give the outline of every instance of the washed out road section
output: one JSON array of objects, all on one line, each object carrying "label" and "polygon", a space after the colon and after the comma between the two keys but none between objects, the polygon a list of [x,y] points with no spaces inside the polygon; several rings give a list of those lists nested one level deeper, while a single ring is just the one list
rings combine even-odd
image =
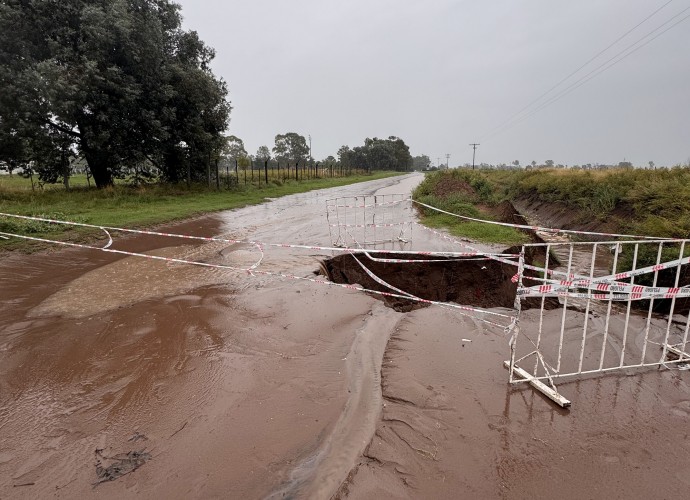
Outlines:
[{"label": "washed out road section", "polygon": [[[77,248],[30,255],[7,255],[0,263],[0,300],[4,306],[0,321],[0,497],[36,498],[45,496],[118,498],[135,494],[145,497],[262,497],[281,490],[302,491],[318,477],[325,478],[334,492],[365,446],[374,428],[380,405],[376,398],[381,357],[397,313],[371,314],[380,304],[360,292],[262,276],[127,257]],[[326,199],[344,195],[368,194],[387,189],[408,191],[419,179],[409,176],[293,196],[164,228],[168,232],[289,243],[330,244],[325,214]],[[147,236],[116,237],[115,249],[242,266],[256,259],[254,247],[213,243],[189,245],[189,241]],[[145,449],[152,457],[136,471],[94,487],[99,455],[112,456]],[[323,254],[285,250],[268,252],[263,269],[311,277]],[[349,431],[355,433],[358,444],[343,455],[341,446]]]},{"label": "washed out road section", "polygon": [[[508,338],[477,320],[435,306],[400,313],[359,291],[267,276],[193,267],[74,249],[37,254],[3,256],[0,270],[0,497],[18,498],[282,498],[511,498],[676,498],[690,487],[690,441],[684,430],[690,418],[690,389],[686,370],[655,370],[589,378],[559,385],[559,390],[574,403],[571,411],[561,410],[527,387],[509,387],[502,363],[509,355]],[[422,176],[414,175],[293,196],[164,228],[172,232],[279,243],[330,245],[325,207],[327,199],[362,194],[409,193]],[[114,248],[241,266],[255,261],[255,249],[244,245],[198,244],[156,237],[131,236],[117,239]],[[330,253],[306,250],[268,249],[260,269],[310,277]],[[137,470],[96,486],[99,457],[141,452],[151,455]],[[422,229],[412,231],[413,250],[459,250]],[[545,311],[545,332],[559,332],[560,310]],[[538,310],[524,311],[520,324],[526,332],[538,328]],[[568,317],[566,332],[579,332],[582,312]]]}]

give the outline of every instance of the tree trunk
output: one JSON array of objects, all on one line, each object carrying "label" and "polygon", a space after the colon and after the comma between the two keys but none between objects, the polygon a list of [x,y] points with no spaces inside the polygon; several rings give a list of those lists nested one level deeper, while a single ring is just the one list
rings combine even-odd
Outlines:
[{"label": "tree trunk", "polygon": [[207,176],[207,188],[210,189],[211,187],[211,162],[210,153],[209,153],[206,164]]},{"label": "tree trunk", "polygon": [[113,180],[110,162],[107,154],[93,149],[83,144],[83,149],[85,158],[93,176],[96,187],[100,189],[113,185]]},{"label": "tree trunk", "polygon": [[69,179],[70,181],[70,171],[69,160],[66,160],[64,150],[62,153],[62,162],[63,170],[62,174],[63,178],[63,183],[66,190],[70,189]]}]

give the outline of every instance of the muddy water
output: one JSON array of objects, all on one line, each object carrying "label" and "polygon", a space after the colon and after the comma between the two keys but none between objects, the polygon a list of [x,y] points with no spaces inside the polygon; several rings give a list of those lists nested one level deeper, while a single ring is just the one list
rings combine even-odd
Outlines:
[{"label": "muddy water", "polygon": [[[31,256],[5,255],[0,265],[0,476],[0,497],[119,497],[137,494],[143,497],[263,497],[275,492],[335,491],[367,443],[380,409],[379,371],[383,350],[398,315],[356,292],[240,273],[72,249]],[[258,239],[270,242],[329,244],[325,213],[326,198],[374,192],[383,188],[406,192],[420,180],[418,176],[283,198],[272,202],[164,229],[174,232]],[[189,245],[187,240],[145,237],[118,238],[114,248],[241,267],[253,264],[259,256],[255,246],[217,244]],[[146,449],[154,457],[136,472],[96,487],[97,448],[106,456]],[[312,276],[322,255],[312,252],[268,251],[262,269]]]},{"label": "muddy water", "polygon": [[[384,359],[382,375],[384,407],[376,433],[360,462],[340,491],[338,498],[570,498],[676,498],[684,495],[690,483],[690,441],[684,429],[690,417],[690,389],[687,371],[654,370],[628,375],[612,375],[559,385],[559,390],[574,402],[571,411],[561,410],[530,389],[524,387],[508,388],[506,372],[500,365],[508,356],[507,340],[500,335],[484,331],[470,321],[447,312],[427,308],[408,313],[392,337]],[[545,325],[557,333],[560,317],[548,311]],[[525,328],[536,325],[536,315],[527,314],[522,323]]]},{"label": "muddy water", "polygon": [[[0,498],[124,498],[256,498],[269,497],[328,498],[335,490],[341,498],[522,498],[677,497],[690,486],[690,442],[683,431],[690,417],[689,372],[663,371],[586,380],[562,386],[562,392],[573,401],[573,410],[564,413],[526,388],[509,389],[502,361],[508,357],[507,339],[472,320],[435,307],[400,314],[356,291],[216,269],[203,269],[69,249],[49,254],[5,257],[0,268]],[[324,200],[338,196],[408,192],[421,179],[410,177],[293,196],[166,229],[192,234],[218,235],[272,242],[329,244]],[[133,237],[117,241],[117,248],[244,267],[257,259],[254,247],[190,244],[166,239]],[[137,471],[96,487],[96,448],[107,456],[146,449],[153,457]],[[268,249],[260,269],[311,276],[324,252]],[[449,246],[418,230],[412,235],[414,248],[444,250]],[[522,328],[538,321],[527,313]]]}]

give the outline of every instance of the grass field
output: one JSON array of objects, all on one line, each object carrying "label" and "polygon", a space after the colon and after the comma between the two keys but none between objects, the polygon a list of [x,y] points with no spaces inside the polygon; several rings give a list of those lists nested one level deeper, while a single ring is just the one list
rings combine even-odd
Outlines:
[{"label": "grass field", "polygon": [[[211,212],[236,208],[263,202],[267,198],[273,198],[318,189],[345,185],[378,179],[400,174],[399,172],[376,172],[371,175],[355,175],[347,177],[327,178],[269,183],[260,187],[255,185],[241,186],[230,189],[212,190],[198,186],[147,185],[138,187],[119,185],[101,190],[85,187],[86,179],[76,175],[72,180],[73,189],[67,191],[61,186],[53,186],[49,189],[33,191],[28,180],[17,176],[0,176],[0,212],[41,217],[93,224],[132,228],[148,226],[184,219]],[[73,241],[87,240],[100,232],[84,228],[72,228],[4,217],[0,217],[0,232],[13,233],[53,239],[69,238]],[[42,246],[24,240],[12,239],[8,240],[0,239],[0,249],[32,251]]]},{"label": "grass field", "polygon": [[[474,209],[478,206],[492,206],[503,200],[511,200],[519,198],[564,204],[586,217],[603,221],[616,220],[621,232],[661,237],[690,238],[690,167],[675,167],[670,169],[645,170],[620,168],[594,171],[565,169],[501,170],[455,170],[430,174],[413,195],[421,200],[426,198],[453,208],[447,211],[467,215],[468,206]],[[457,221],[449,226],[457,234],[461,234],[463,223]],[[454,190],[453,186],[471,186],[472,190]],[[486,214],[481,218],[491,218]]]}]

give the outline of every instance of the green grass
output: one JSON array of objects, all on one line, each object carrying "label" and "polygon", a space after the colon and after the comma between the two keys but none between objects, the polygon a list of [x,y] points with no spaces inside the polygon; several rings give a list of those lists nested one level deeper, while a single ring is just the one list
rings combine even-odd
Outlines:
[{"label": "green grass", "polygon": [[474,189],[474,193],[455,200],[456,208],[462,210],[462,203],[491,205],[506,200],[521,198],[544,202],[561,203],[581,214],[583,219],[606,221],[618,227],[618,231],[627,233],[661,237],[690,238],[690,167],[675,167],[670,169],[651,170],[622,168],[599,170],[547,169],[513,170],[457,170],[430,174],[414,194],[419,200],[438,191],[439,187],[463,181]]},{"label": "green grass", "polygon": [[[454,170],[446,172],[439,172],[427,175],[425,179],[416,189],[413,194],[415,200],[458,215],[479,219],[492,221],[496,219],[480,206],[493,204],[495,194],[492,185],[486,179],[472,171],[460,170]],[[491,224],[464,220],[423,208],[421,222],[429,227],[447,229],[450,234],[486,243],[492,243],[512,245],[528,241],[527,235],[513,228]],[[440,185],[444,183],[457,187],[461,184],[468,186],[472,190],[447,191]]]},{"label": "green grass", "polygon": [[647,170],[639,169],[611,169],[599,171],[557,170],[517,171],[500,177],[490,173],[488,178],[501,185],[504,195],[512,197],[530,197],[545,201],[557,201],[601,220],[607,220],[623,212],[620,229],[629,233],[663,237],[690,238],[690,187],[690,167],[675,167],[670,169]]},{"label": "green grass", "polygon": [[487,243],[492,243],[512,245],[528,241],[526,235],[512,228],[503,226],[471,221],[464,221],[452,216],[443,214],[423,215],[421,222],[428,227],[440,229],[440,228],[447,229],[450,234],[456,236]]},{"label": "green grass", "polygon": [[[162,185],[151,185],[136,187],[120,185],[100,190],[86,187],[76,188],[66,191],[62,188],[33,191],[26,189],[26,179],[4,176],[0,176],[0,212],[127,228],[145,227],[189,218],[207,213],[262,203],[267,198],[276,198],[291,194],[379,179],[400,174],[396,172],[376,172],[371,175],[354,175],[349,177],[313,179],[300,181],[270,182],[268,186],[242,186],[231,189],[211,190],[201,186],[193,186],[190,190],[184,186]],[[54,225],[4,217],[0,217],[0,232],[22,234],[53,239],[69,239],[73,241],[85,241],[101,233],[97,230]],[[8,240],[0,239],[0,249],[32,251],[40,247],[25,240],[12,239]]]},{"label": "green grass", "polygon": [[[25,178],[19,175],[16,174],[12,175],[0,175],[0,190],[20,190],[31,191],[32,189],[30,178]],[[37,192],[44,191],[65,191],[64,185],[60,183],[56,184],[44,184],[42,188],[38,186],[38,176],[34,176],[34,187]],[[70,187],[80,188],[89,186],[86,175],[82,174],[77,174],[70,177]],[[116,180],[116,183],[124,184],[126,181]],[[91,185],[94,186],[94,181],[91,179]]]}]

